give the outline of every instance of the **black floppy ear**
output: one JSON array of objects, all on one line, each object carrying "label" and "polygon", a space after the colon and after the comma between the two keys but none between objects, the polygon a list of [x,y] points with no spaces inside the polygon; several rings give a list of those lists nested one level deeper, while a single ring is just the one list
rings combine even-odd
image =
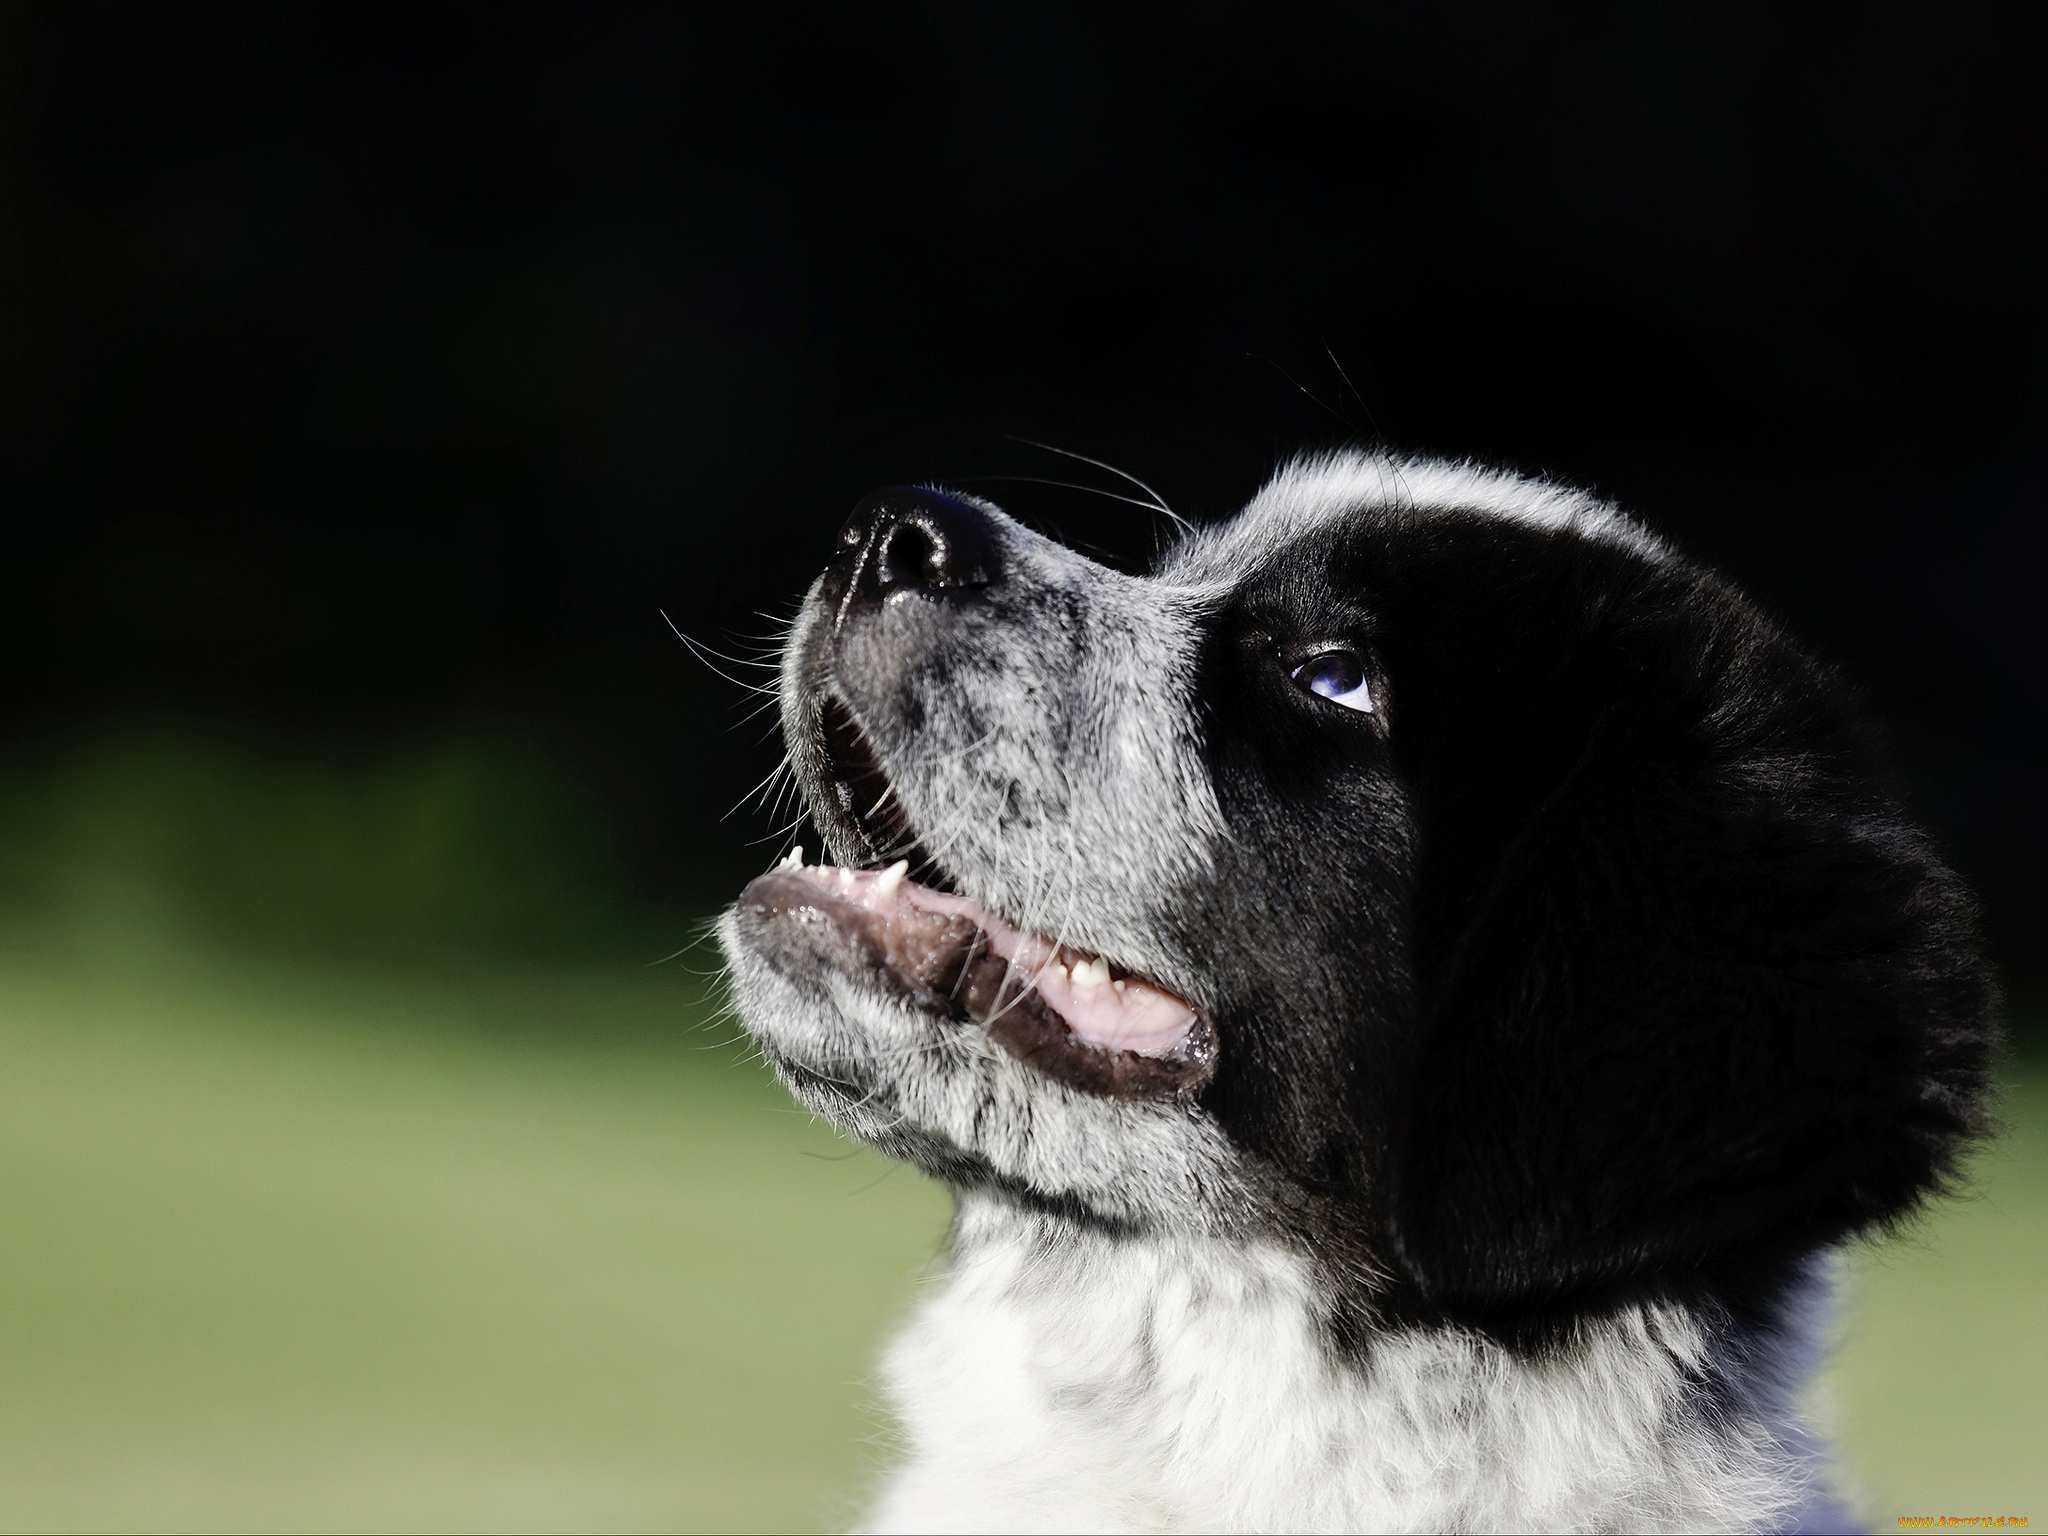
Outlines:
[{"label": "black floppy ear", "polygon": [[[1405,1069],[1384,1183],[1394,1248],[1434,1304],[1476,1317],[1534,1312],[1626,1282],[1716,1283],[1768,1275],[1800,1252],[1900,1216],[1946,1177],[1979,1116],[1991,1033],[1968,899],[1872,779],[1857,711],[1838,683],[1713,578],[1697,578],[1682,599],[1623,616],[1546,676],[1528,713],[1571,733],[1544,759],[1545,783],[1490,803],[1483,783],[1441,763],[1425,777],[1456,788],[1456,824],[1495,828],[1473,846],[1425,858],[1417,911],[1421,1029]],[[1507,752],[1498,771],[1513,772],[1532,758]]]}]

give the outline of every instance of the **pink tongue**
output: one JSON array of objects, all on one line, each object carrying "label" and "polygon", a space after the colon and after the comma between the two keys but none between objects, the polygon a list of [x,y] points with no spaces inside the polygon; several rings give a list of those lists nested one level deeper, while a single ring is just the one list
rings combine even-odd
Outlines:
[{"label": "pink tongue", "polygon": [[965,918],[988,935],[990,949],[1024,975],[1035,977],[1037,992],[1077,1038],[1100,1048],[1156,1056],[1168,1056],[1187,1039],[1195,1024],[1195,1013],[1182,999],[1132,976],[1112,983],[1101,960],[1056,946],[1039,935],[1024,932],[966,898],[944,894],[908,881],[893,872],[851,871],[821,866],[800,870],[839,895],[885,915],[906,909]]},{"label": "pink tongue", "polygon": [[1187,1039],[1196,1021],[1193,1011],[1180,998],[1132,978],[1118,983],[1076,983],[1071,972],[1053,968],[1039,975],[1037,985],[1042,998],[1065,1021],[1073,1034],[1091,1045],[1152,1056],[1168,1056]]},{"label": "pink tongue", "polygon": [[1103,1048],[1156,1056],[1168,1055],[1188,1038],[1196,1017],[1183,1000],[1134,977],[1111,983],[1100,961],[1056,947],[1043,937],[1021,931],[971,901],[906,882],[900,889],[911,906],[920,910],[965,917],[989,935],[991,951],[1010,961],[1017,970],[1035,976],[1038,993],[1081,1041]]}]

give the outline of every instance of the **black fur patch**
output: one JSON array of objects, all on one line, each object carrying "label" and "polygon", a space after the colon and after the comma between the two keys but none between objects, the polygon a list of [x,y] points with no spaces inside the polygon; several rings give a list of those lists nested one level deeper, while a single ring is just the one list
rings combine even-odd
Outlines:
[{"label": "black fur patch", "polygon": [[[1392,1297],[1356,1286],[1348,1304],[1383,1316],[1463,1320],[1515,1340],[1559,1335],[1578,1315],[1650,1293],[1716,1299],[1741,1315],[1793,1280],[1802,1254],[1900,1219],[1953,1176],[1965,1141],[1982,1126],[1992,1032],[1970,901],[1886,788],[1873,733],[1854,692],[1720,579],[1684,562],[1487,516],[1378,510],[1327,524],[1247,576],[1208,634],[1201,687],[1209,764],[1231,832],[1215,883],[1187,894],[1184,943],[1212,959],[1201,996],[1227,1047],[1204,1101],[1243,1146],[1311,1202],[1336,1276],[1382,1267],[1401,1277]],[[1286,676],[1289,651],[1339,640],[1368,658],[1379,708],[1361,716],[1301,691]]]}]

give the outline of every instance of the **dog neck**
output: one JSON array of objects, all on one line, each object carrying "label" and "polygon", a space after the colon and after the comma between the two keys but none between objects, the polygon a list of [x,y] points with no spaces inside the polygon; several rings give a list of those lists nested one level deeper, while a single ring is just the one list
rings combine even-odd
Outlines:
[{"label": "dog neck", "polygon": [[1311,1263],[1277,1245],[1209,1238],[1118,1237],[972,1195],[963,1197],[947,1274],[888,1352],[884,1376],[910,1455],[889,1480],[867,1523],[878,1530],[1167,1530],[1196,1529],[1678,1530],[1784,1528],[1826,1517],[1813,1489],[1821,1459],[1797,1423],[1786,1381],[1810,1365],[1809,1328],[1774,1326],[1768,1345],[1671,1305],[1638,1305],[1586,1323],[1571,1344],[1532,1356],[1456,1327],[1390,1329],[1349,1354],[1332,1345]]}]

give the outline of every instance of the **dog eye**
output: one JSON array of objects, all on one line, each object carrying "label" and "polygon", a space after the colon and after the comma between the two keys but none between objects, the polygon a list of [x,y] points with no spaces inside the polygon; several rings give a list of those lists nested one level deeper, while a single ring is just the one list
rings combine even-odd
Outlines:
[{"label": "dog eye", "polygon": [[1293,681],[1302,689],[1346,708],[1361,712],[1373,712],[1374,705],[1360,659],[1350,651],[1333,650],[1318,654],[1294,669],[1290,674]]}]

